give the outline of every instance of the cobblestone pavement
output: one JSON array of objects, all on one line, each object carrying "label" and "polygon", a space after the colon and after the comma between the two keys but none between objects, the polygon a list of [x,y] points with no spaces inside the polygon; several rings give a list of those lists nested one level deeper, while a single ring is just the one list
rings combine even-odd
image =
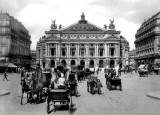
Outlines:
[{"label": "cobblestone pavement", "polygon": [[[68,115],[72,114],[77,115],[128,115],[158,115],[160,112],[160,100],[154,99],[147,96],[148,91],[149,92],[160,91],[160,76],[156,75],[150,75],[147,77],[139,77],[139,75],[135,73],[131,74],[122,74],[121,78],[122,80],[122,87],[123,91],[115,90],[110,91],[106,88],[104,74],[100,73],[98,77],[102,82],[103,86],[102,91],[103,94],[99,95],[98,94],[92,95],[87,92],[87,80],[83,81],[81,81],[83,82],[78,84],[78,90],[81,96],[77,97],[73,97],[73,103],[75,104],[74,108],[72,112],[70,112],[66,109],[57,110],[55,113],[53,112],[49,114],[62,115]],[[0,86],[1,90],[2,88],[10,91],[10,95],[2,96],[0,96],[0,114],[3,115],[37,115],[47,115],[46,110],[46,103],[34,104],[24,103],[26,102],[26,98],[24,98],[23,105],[20,104],[21,95],[20,76],[21,75],[17,74],[13,73],[14,74],[8,74],[8,77],[9,81],[3,81],[3,74],[0,74]]]}]

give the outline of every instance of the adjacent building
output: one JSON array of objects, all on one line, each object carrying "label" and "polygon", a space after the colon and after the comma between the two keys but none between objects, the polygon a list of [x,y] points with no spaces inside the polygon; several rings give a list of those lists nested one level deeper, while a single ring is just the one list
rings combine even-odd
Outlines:
[{"label": "adjacent building", "polygon": [[23,24],[13,17],[11,16],[7,13],[0,13],[0,59],[8,62],[13,63],[18,66],[29,67],[30,65],[30,48],[31,42],[29,32],[24,26]]},{"label": "adjacent building", "polygon": [[37,60],[42,66],[43,67],[55,67],[60,63],[65,66],[80,65],[82,65],[88,68],[101,67],[99,68],[110,67],[117,67],[121,66],[128,65],[129,61],[128,59],[129,45],[128,41],[123,37],[119,34],[122,32],[116,30],[115,27],[114,20],[110,20],[110,24],[108,26],[104,24],[104,28],[99,27],[89,22],[85,19],[85,17],[84,13],[82,13],[81,18],[78,22],[64,28],[63,29],[61,24],[57,27],[56,21],[53,21],[51,28],[49,31],[45,31],[45,35],[37,42],[36,52],[37,50]]},{"label": "adjacent building", "polygon": [[129,65],[135,65],[135,62],[136,50],[133,50],[129,51]]},{"label": "adjacent building", "polygon": [[30,62],[31,69],[36,69],[37,65],[37,63],[36,58],[37,58],[36,54],[36,50],[31,50],[30,52],[31,60],[31,64]]},{"label": "adjacent building", "polygon": [[140,63],[147,63],[149,64],[158,63],[156,62],[160,63],[160,32],[160,12],[154,15],[150,18],[147,20],[145,20],[137,31],[136,36],[135,34],[136,39],[134,43],[135,43],[136,51],[136,55],[135,59],[137,64],[140,65]]}]

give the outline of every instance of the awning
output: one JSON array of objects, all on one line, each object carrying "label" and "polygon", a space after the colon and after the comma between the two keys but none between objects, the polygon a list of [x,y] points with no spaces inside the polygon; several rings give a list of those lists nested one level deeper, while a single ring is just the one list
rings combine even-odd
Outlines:
[{"label": "awning", "polygon": [[14,68],[18,67],[12,63],[9,63],[8,67]]},{"label": "awning", "polygon": [[160,65],[160,59],[155,59],[154,65],[155,64],[159,63]]},{"label": "awning", "polygon": [[141,69],[145,67],[144,63],[143,65],[141,65],[137,68]]},{"label": "awning", "polygon": [[[9,63],[0,63],[0,67],[6,67],[6,66],[12,68],[16,68],[17,66],[12,63],[7,64]],[[9,66],[7,66],[7,65],[8,65]]]}]

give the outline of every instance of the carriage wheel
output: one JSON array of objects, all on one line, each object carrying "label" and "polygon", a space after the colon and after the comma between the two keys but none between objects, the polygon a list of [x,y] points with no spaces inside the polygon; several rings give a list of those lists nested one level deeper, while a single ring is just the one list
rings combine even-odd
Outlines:
[{"label": "carriage wheel", "polygon": [[108,88],[110,92],[112,87],[111,85],[112,84],[108,83]]},{"label": "carriage wheel", "polygon": [[121,92],[122,90],[122,86],[120,84],[119,89]]},{"label": "carriage wheel", "polygon": [[108,80],[107,84],[107,88],[109,89],[109,92],[111,90],[111,86]]},{"label": "carriage wheel", "polygon": [[49,115],[50,111],[50,106],[51,105],[47,104],[46,109],[46,110]]}]

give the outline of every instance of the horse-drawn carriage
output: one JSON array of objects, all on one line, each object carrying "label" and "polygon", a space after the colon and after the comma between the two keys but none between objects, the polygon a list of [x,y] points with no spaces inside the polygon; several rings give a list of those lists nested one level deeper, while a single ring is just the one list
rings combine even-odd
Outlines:
[{"label": "horse-drawn carriage", "polygon": [[122,85],[121,80],[117,75],[116,77],[116,73],[113,71],[112,73],[112,70],[110,74],[105,74],[106,81],[106,85],[109,90],[111,91],[113,88],[113,86],[115,90],[118,86],[119,88],[119,90],[122,91]]},{"label": "horse-drawn carriage", "polygon": [[[99,95],[101,92],[100,87],[102,87],[102,83],[101,85],[99,78],[98,80],[97,77],[91,76],[88,78],[87,85],[87,91],[91,93],[92,94],[94,94],[96,91]],[[99,84],[100,82],[100,86]],[[99,82],[99,83],[98,84],[98,82]]]},{"label": "horse-drawn carriage", "polygon": [[[64,76],[66,77],[62,78],[66,80],[62,83],[64,83],[63,85],[59,85],[57,84],[57,87],[52,88],[50,87],[47,91],[47,96],[46,100],[47,104],[47,113],[50,113],[52,111],[50,107],[52,105],[55,107],[52,109],[56,111],[58,108],[59,107],[65,106],[69,106],[69,110],[71,110],[73,106],[72,101],[72,96],[75,95],[76,95],[77,91],[77,85],[74,74],[72,72],[68,77]],[[58,70],[62,73],[60,74],[66,74],[64,73],[63,72],[64,68],[61,66],[62,67],[58,67],[57,70]],[[63,76],[59,76],[61,77],[56,79],[58,83],[58,79],[59,79]]]},{"label": "horse-drawn carriage", "polygon": [[63,106],[68,106],[69,108],[69,112],[73,107],[72,98],[71,91],[68,89],[49,89],[47,92],[47,96],[46,100],[47,104],[47,109],[46,107],[48,115],[51,111],[50,108],[51,105],[55,106],[54,107],[53,109],[56,111],[57,108]]},{"label": "horse-drawn carriage", "polygon": [[88,69],[87,67],[85,70],[85,78],[87,78],[88,79],[93,73],[94,75],[94,71],[90,71],[89,67]]},{"label": "horse-drawn carriage", "polygon": [[46,92],[48,87],[49,87],[52,75],[51,74],[49,71],[36,71],[32,73],[30,73],[32,74],[28,77],[25,76],[21,77],[22,95],[21,100],[21,104],[23,104],[23,94],[26,93],[27,95],[27,102],[31,102],[29,103],[34,102],[39,103],[40,101],[44,99],[45,101],[46,96]]},{"label": "horse-drawn carriage", "polygon": [[145,77],[146,76],[147,78],[148,74],[148,64],[143,64],[138,67],[138,72],[141,78],[142,77],[144,76]]}]

